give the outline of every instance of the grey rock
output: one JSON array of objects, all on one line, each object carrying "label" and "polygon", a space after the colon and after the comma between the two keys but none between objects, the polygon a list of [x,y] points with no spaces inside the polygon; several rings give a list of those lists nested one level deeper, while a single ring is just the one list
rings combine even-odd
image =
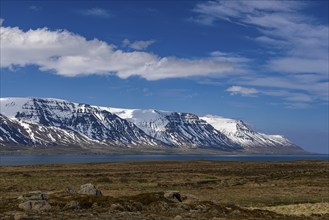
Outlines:
[{"label": "grey rock", "polygon": [[178,215],[174,217],[174,220],[181,220],[183,218],[179,215]]},{"label": "grey rock", "polygon": [[79,202],[75,201],[71,201],[69,202],[65,205],[64,209],[71,209],[75,210],[80,209],[80,205]]},{"label": "grey rock", "polygon": [[90,183],[86,183],[88,184],[81,185],[80,189],[78,193],[80,194],[89,195],[102,196],[102,192],[98,189],[92,184]]},{"label": "grey rock", "polygon": [[33,218],[28,216],[23,212],[17,212],[16,214],[15,212],[14,219],[15,220],[32,220]]},{"label": "grey rock", "polygon": [[32,219],[28,217],[25,213],[17,212],[16,214],[15,212],[14,219],[15,220],[23,220]]},{"label": "grey rock", "polygon": [[30,200],[19,204],[18,206],[19,208],[24,210],[27,211],[29,210],[42,211],[51,209],[51,207],[49,203],[44,200]]},{"label": "grey rock", "polygon": [[98,207],[98,203],[96,202],[92,204],[92,208],[97,208]]},{"label": "grey rock", "polygon": [[209,208],[205,205],[200,204],[196,206],[195,209],[196,210],[200,211],[204,211],[208,209]]},{"label": "grey rock", "polygon": [[32,208],[32,202],[30,201],[25,201],[27,202],[20,203],[18,206],[20,209],[27,210],[31,210]]},{"label": "grey rock", "polygon": [[110,207],[110,211],[124,211],[124,207],[120,204],[112,204]]},{"label": "grey rock", "polygon": [[239,210],[235,210],[231,212],[230,215],[236,215],[234,216],[239,215],[242,213],[239,211]]},{"label": "grey rock", "polygon": [[164,197],[169,200],[176,202],[182,202],[182,197],[179,191],[167,191],[164,193]]},{"label": "grey rock", "polygon": [[71,187],[67,187],[64,191],[65,193],[70,194],[77,194],[76,190],[75,190],[72,188]]},{"label": "grey rock", "polygon": [[195,201],[200,199],[196,196],[192,194],[186,194],[186,195],[182,197],[185,199],[190,200],[194,200]]}]

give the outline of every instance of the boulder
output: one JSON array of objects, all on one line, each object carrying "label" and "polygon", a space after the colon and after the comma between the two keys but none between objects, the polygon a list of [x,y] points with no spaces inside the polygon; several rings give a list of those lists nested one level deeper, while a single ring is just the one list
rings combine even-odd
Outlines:
[{"label": "boulder", "polygon": [[89,195],[102,196],[102,192],[98,189],[92,184],[90,183],[88,183],[80,186],[80,190],[77,192],[80,194]]},{"label": "boulder", "polygon": [[182,197],[179,191],[167,191],[164,193],[164,197],[169,200],[176,202],[182,202]]},{"label": "boulder", "polygon": [[51,207],[49,203],[47,201],[43,200],[30,200],[19,204],[18,207],[26,211],[33,210],[38,211],[42,211],[51,209]]}]

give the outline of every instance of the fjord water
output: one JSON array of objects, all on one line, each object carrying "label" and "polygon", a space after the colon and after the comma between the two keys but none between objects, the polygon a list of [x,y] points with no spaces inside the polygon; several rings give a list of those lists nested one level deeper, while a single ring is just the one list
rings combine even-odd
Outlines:
[{"label": "fjord water", "polygon": [[203,160],[230,161],[242,161],[263,162],[268,161],[272,162],[277,161],[286,161],[309,160],[322,160],[329,161],[329,155],[325,154],[303,155],[226,155],[204,154],[191,154],[187,155],[175,154],[135,154],[127,155],[99,154],[59,154],[57,155],[0,155],[0,166],[34,165],[37,164],[60,164],[83,163],[112,162],[125,162],[148,161],[170,161]]}]

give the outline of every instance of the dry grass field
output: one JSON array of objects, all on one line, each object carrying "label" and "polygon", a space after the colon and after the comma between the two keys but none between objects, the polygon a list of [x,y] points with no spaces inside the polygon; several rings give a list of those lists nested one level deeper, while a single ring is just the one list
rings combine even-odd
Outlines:
[{"label": "dry grass field", "polygon": [[[325,161],[267,162],[233,162],[211,161],[157,161],[155,162],[133,162],[49,165],[38,165],[7,167],[0,167],[0,219],[329,219],[329,163]],[[18,207],[19,203],[18,197],[31,191],[42,191],[49,195],[47,201],[52,208],[45,210],[24,210]],[[78,193],[81,184],[92,183],[102,192],[102,196],[82,195]],[[163,194],[168,191],[178,191],[182,197],[182,202],[166,199]]]}]

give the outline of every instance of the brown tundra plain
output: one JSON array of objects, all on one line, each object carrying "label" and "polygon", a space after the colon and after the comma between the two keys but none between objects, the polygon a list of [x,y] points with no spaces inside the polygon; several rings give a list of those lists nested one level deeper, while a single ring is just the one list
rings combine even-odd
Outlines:
[{"label": "brown tundra plain", "polygon": [[[324,161],[266,162],[234,162],[212,161],[154,161],[150,162],[121,162],[105,163],[11,166],[0,166],[0,219],[131,219],[300,219],[329,219],[329,163]],[[92,188],[87,191],[81,188],[86,184]]]}]

